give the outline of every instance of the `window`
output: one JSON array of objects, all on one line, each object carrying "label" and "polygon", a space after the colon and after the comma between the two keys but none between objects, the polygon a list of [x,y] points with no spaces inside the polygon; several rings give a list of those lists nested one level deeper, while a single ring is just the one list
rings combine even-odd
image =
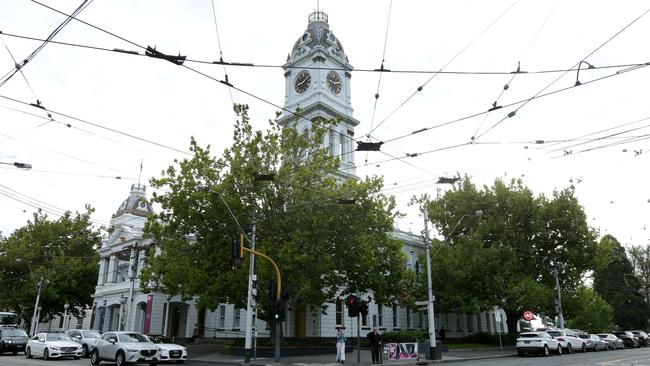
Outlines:
[{"label": "window", "polygon": [[462,331],[462,319],[463,315],[461,314],[456,314],[456,327],[457,331]]},{"label": "window", "polygon": [[472,320],[473,316],[470,314],[468,314],[466,318],[467,320],[467,330],[469,333],[473,333],[473,324]]},{"label": "window", "polygon": [[378,325],[379,327],[383,327],[384,326],[383,321],[383,307],[382,305],[378,305]]},{"label": "window", "polygon": [[408,309],[406,309],[407,324],[407,328],[412,328],[412,326],[411,311]]},{"label": "window", "polygon": [[218,328],[223,329],[225,328],[225,309],[226,311],[225,305],[220,305],[219,308],[219,313]]},{"label": "window", "polygon": [[398,318],[397,305],[393,305],[392,313],[393,321],[393,328],[398,328]]},{"label": "window", "polygon": [[494,312],[492,312],[491,314],[493,325],[494,323],[494,331],[498,331],[498,324],[496,322],[496,316]]},{"label": "window", "polygon": [[343,156],[347,153],[346,144],[346,139],[345,135],[341,134],[339,135],[340,141],[340,160],[343,161],[345,157]]},{"label": "window", "polygon": [[423,314],[420,310],[420,312],[418,312],[418,325],[420,329],[422,329],[424,328],[423,323]]},{"label": "window", "polygon": [[238,308],[234,308],[233,327],[233,329],[240,329],[241,317],[241,309]]},{"label": "window", "polygon": [[477,327],[479,332],[481,332],[483,330],[482,327],[482,315],[483,314],[479,313],[477,315]]},{"label": "window", "polygon": [[336,325],[340,325],[340,326],[344,325],[343,316],[343,300],[339,299],[336,302]]},{"label": "window", "polygon": [[63,328],[64,318],[64,317],[62,314],[59,319],[59,326],[57,327],[62,328]]},{"label": "window", "polygon": [[486,330],[488,332],[492,331],[491,330],[490,317],[490,312],[486,312],[485,314]]},{"label": "window", "polygon": [[[328,140],[329,145],[329,149],[331,156],[335,156],[337,155],[335,149],[335,135],[333,130],[330,130],[329,133],[329,142]],[[339,324],[338,321],[337,324]]]}]

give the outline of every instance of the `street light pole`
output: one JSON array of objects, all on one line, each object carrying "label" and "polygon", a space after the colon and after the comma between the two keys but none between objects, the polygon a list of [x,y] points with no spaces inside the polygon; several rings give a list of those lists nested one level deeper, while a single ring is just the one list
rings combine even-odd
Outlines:
[{"label": "street light pole", "polygon": [[424,218],[424,234],[426,258],[427,276],[427,293],[428,295],[427,308],[429,331],[429,351],[430,359],[438,359],[436,349],[435,328],[434,305],[433,307],[434,299],[432,289],[432,276],[430,255],[431,243],[428,227],[428,211],[424,206],[422,210]]},{"label": "street light pole", "polygon": [[68,303],[65,303],[64,306],[63,324],[63,331],[66,331],[67,329],[67,321],[69,305]]},{"label": "street light pole", "polygon": [[37,285],[37,295],[35,303],[34,311],[32,319],[32,322],[30,330],[30,336],[33,336],[36,332],[36,328],[38,323],[38,319],[36,318],[40,316],[40,309],[39,304],[41,292],[43,281],[43,277],[41,276],[39,281]]},{"label": "street light pole", "polygon": [[[255,264],[255,254],[250,252],[249,275],[248,283],[247,306],[246,325],[245,348],[245,357],[244,362],[249,364],[252,352],[252,337],[253,315],[253,308],[255,307],[253,295],[253,284],[255,280],[254,266]],[[256,236],[256,221],[254,213],[253,215],[251,240],[250,244],[252,250],[255,250]]]},{"label": "street light pole", "polygon": [[557,267],[558,266],[555,266],[554,271],[555,280],[556,284],[557,296],[557,305],[558,317],[560,328],[560,329],[564,329],[565,325],[564,322],[562,306],[561,299],[561,290],[559,282]]}]

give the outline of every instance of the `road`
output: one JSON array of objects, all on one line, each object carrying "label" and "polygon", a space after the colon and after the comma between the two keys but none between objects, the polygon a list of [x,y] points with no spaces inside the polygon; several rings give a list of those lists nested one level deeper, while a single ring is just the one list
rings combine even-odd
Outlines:
[{"label": "road", "polygon": [[510,365],[515,366],[539,366],[543,365],[592,366],[650,366],[650,348],[641,348],[637,349],[630,349],[602,352],[589,352],[584,354],[580,353],[560,356],[555,355],[548,357],[535,356],[517,357],[512,357],[484,360],[480,360],[461,362],[454,362],[453,365],[458,366],[462,365],[469,366],[506,366]]}]

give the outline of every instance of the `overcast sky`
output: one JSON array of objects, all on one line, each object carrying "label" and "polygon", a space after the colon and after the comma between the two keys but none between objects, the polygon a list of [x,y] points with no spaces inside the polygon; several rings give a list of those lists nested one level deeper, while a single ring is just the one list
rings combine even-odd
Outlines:
[{"label": "overcast sky", "polygon": [[[478,184],[491,184],[495,178],[521,178],[535,193],[549,195],[573,182],[591,225],[603,234],[611,233],[628,245],[648,244],[650,230],[646,230],[650,204],[648,128],[650,124],[649,82],[650,68],[630,66],[650,61],[647,37],[650,27],[647,1],[503,1],[329,0],[315,1],[95,0],[77,17],[143,47],[154,46],[163,53],[187,55],[192,60],[218,61],[221,50],[224,61],[282,66],[293,45],[306,29],[308,15],[318,7],[329,14],[330,30],[340,39],[351,64],[358,70],[352,73],[352,100],[355,118],[361,122],[354,132],[359,139],[373,129],[372,138],[385,141],[425,128],[487,111],[495,100],[502,109],[385,143],[381,150],[404,159],[389,161],[384,153],[357,153],[358,175],[384,175],[388,195],[394,193],[400,209],[408,215],[397,223],[401,229],[419,233],[423,223],[416,210],[406,207],[411,196],[450,188],[436,183],[439,176],[469,175]],[[18,73],[0,87],[0,162],[25,162],[34,165],[30,172],[0,164],[0,230],[5,236],[26,223],[37,205],[53,211],[82,210],[85,203],[97,208],[93,218],[99,223],[107,223],[139,176],[141,159],[143,163],[142,180],[145,184],[183,154],[173,149],[187,151],[191,135],[217,153],[231,144],[233,116],[230,90],[226,86],[166,61],[127,54],[48,44]],[[14,36],[46,38],[66,17],[29,0],[0,1],[0,77],[14,68],[12,56],[20,62],[41,44]],[[242,90],[279,106],[284,105],[284,71],[277,67],[226,67],[230,82]],[[145,51],[132,44],[73,20],[53,40],[111,49]],[[279,108],[233,89],[232,100],[250,105],[254,127],[264,130]],[[189,66],[220,80],[224,78],[223,66],[186,62]],[[42,0],[46,4],[68,14],[74,11],[82,0]],[[570,69],[583,59],[598,68],[579,71],[582,85],[575,88],[577,72],[535,72]],[[47,112],[28,105],[37,99],[52,112],[54,120],[48,123]],[[523,104],[507,105],[563,88],[567,89]],[[104,127],[170,147],[165,148],[98,127]],[[390,74],[360,71],[379,68],[383,61]],[[476,135],[475,144],[431,152],[467,142]],[[400,71],[442,71],[451,73],[409,73]],[[95,126],[65,117],[61,113],[95,124]],[[512,74],[519,62],[522,73]],[[515,109],[515,116],[503,119]]]}]

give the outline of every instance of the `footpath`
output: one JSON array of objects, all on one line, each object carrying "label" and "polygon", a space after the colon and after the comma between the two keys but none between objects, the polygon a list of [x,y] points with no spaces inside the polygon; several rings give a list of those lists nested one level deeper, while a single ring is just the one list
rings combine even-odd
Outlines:
[{"label": "footpath", "polygon": [[[508,357],[516,356],[516,351],[514,347],[504,347],[503,352],[498,348],[491,348],[454,350],[442,353],[442,360],[417,360],[413,359],[403,360],[383,360],[382,364],[388,366],[437,364]],[[189,358],[192,363],[211,365],[244,365],[244,357],[221,353],[225,349],[221,346],[210,344],[188,345]],[[251,359],[251,364],[256,365],[319,366],[333,366],[338,365],[335,360],[336,352],[333,347],[331,354],[324,354],[282,357],[279,363],[274,362],[274,358],[261,358]],[[360,353],[360,364],[367,365],[372,365],[370,351],[362,349]],[[353,365],[357,363],[357,355],[356,350],[352,352],[346,352],[346,365]]]}]

